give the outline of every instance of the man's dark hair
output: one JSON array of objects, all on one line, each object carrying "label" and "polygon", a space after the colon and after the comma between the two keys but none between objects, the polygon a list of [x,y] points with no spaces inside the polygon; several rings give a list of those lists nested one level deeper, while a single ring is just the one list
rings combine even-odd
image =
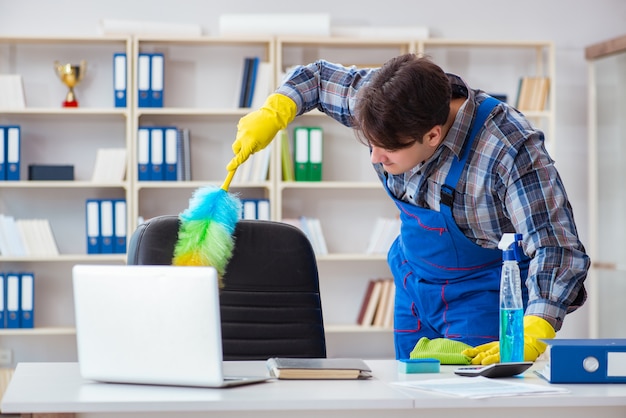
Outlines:
[{"label": "man's dark hair", "polygon": [[367,145],[372,145],[391,151],[408,147],[417,141],[421,142],[426,133],[435,126],[444,124],[448,119],[451,94],[450,82],[443,70],[427,58],[411,54],[404,54],[387,61],[377,72],[369,83],[360,90],[357,97],[354,126],[360,141]]}]

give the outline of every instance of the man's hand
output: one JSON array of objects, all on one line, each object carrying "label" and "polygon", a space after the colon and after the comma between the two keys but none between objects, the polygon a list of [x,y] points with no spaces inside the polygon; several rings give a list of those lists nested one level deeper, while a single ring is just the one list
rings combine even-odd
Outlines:
[{"label": "man's hand", "polygon": [[274,93],[267,98],[263,106],[259,109],[248,114],[239,120],[236,138],[232,145],[232,149],[235,155],[226,168],[228,172],[233,171],[250,157],[250,155],[263,149],[269,145],[279,131],[285,128],[295,117],[297,111],[295,102],[286,96],[280,94]]},{"label": "man's hand", "polygon": [[[535,361],[545,350],[548,345],[539,339],[550,339],[555,338],[556,334],[553,328],[548,322],[541,318],[533,315],[528,315],[524,317],[524,361]],[[478,365],[485,365],[500,362],[499,342],[495,341],[472,348],[464,350],[462,354],[468,357],[472,358],[471,364]]]}]

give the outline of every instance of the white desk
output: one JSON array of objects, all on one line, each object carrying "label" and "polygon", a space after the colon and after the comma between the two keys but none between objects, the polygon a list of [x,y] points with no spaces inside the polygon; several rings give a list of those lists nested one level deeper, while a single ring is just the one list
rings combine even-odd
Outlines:
[{"label": "white desk", "polygon": [[[227,389],[214,389],[105,384],[82,380],[76,363],[23,363],[19,364],[2,400],[2,413],[17,413],[61,417],[102,417],[123,416],[135,418],[152,417],[249,417],[262,418],[291,417],[304,418],[311,417],[336,418],[341,417],[380,418],[455,416],[466,418],[482,418],[493,416],[535,418],[544,417],[626,417],[626,384],[580,385],[558,385],[570,389],[570,394],[470,399],[414,390],[405,390],[389,383],[394,381],[453,377],[452,366],[443,366],[440,374],[397,374],[395,360],[367,360],[376,378],[357,381],[295,381],[277,380],[254,385]],[[264,362],[226,362],[225,367],[226,374],[266,374]],[[524,382],[548,385],[545,381],[529,371],[524,374]],[[470,383],[471,378],[456,377]]]}]

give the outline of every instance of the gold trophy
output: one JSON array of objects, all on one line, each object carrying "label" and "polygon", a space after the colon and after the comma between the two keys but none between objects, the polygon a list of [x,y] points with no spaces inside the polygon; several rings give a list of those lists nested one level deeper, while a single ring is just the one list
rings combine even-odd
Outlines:
[{"label": "gold trophy", "polygon": [[84,77],[86,69],[86,61],[82,59],[80,65],[73,65],[69,63],[61,64],[57,61],[54,62],[54,66],[57,74],[60,79],[69,89],[64,102],[63,103],[63,107],[78,107],[78,102],[76,99],[74,92],[74,88]]}]

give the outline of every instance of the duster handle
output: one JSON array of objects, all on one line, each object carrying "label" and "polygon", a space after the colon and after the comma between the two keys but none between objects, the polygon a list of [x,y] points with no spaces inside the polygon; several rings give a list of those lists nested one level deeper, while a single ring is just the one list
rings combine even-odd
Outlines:
[{"label": "duster handle", "polygon": [[221,187],[224,191],[228,191],[228,189],[236,171],[237,170],[232,170],[231,172],[230,170],[224,182]]}]

